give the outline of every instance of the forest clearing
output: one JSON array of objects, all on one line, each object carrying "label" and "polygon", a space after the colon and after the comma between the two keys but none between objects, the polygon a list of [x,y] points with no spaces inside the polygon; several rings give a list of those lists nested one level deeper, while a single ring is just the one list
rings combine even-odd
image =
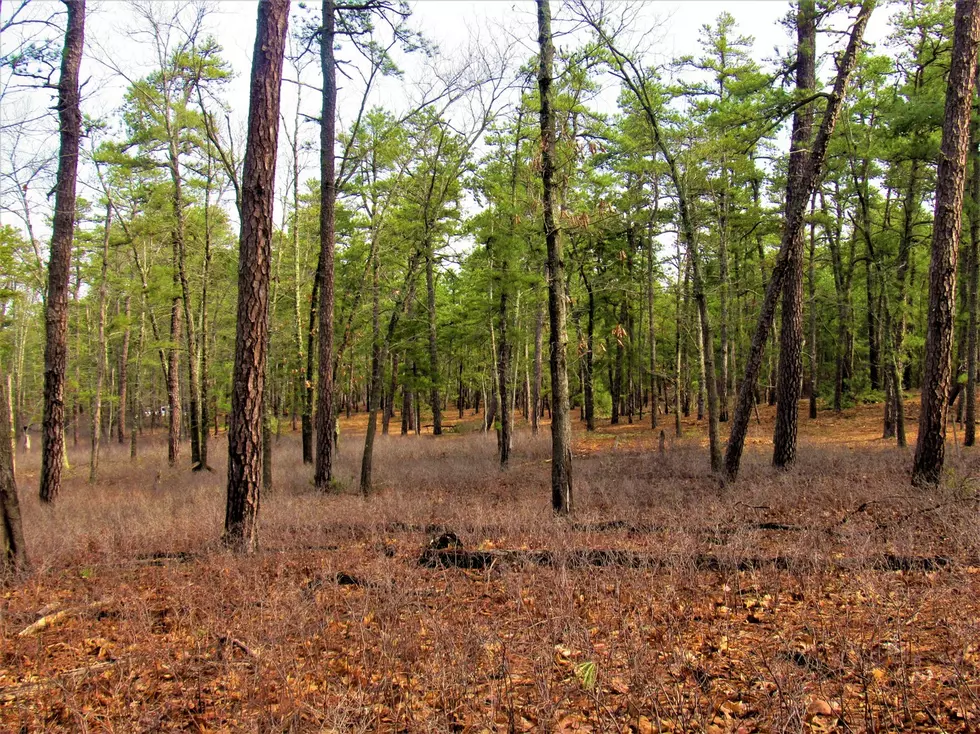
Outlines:
[{"label": "forest clearing", "polygon": [[[0,718],[4,730],[123,731],[634,731],[973,731],[980,717],[980,549],[976,493],[980,458],[972,449],[952,453],[948,488],[927,497],[907,483],[908,453],[880,439],[880,404],[802,421],[800,461],[789,471],[773,470],[764,451],[772,425],[771,408],[751,430],[743,481],[723,491],[704,469],[704,430],[689,420],[688,435],[658,451],[658,433],[643,425],[599,426],[594,434],[576,430],[573,445],[578,508],[575,520],[554,518],[548,510],[549,450],[547,437],[518,428],[512,469],[498,470],[494,435],[468,414],[456,434],[384,437],[376,471],[379,490],[366,500],[356,491],[357,446],[365,415],[344,422],[337,474],[351,482],[338,494],[315,493],[310,471],[297,465],[298,435],[286,433],[274,443],[275,489],[262,500],[261,550],[243,558],[216,542],[224,511],[223,466],[195,475],[165,468],[165,434],[159,431],[135,466],[122,448],[108,451],[99,487],[87,487],[82,471],[68,478],[63,502],[47,508],[28,495],[23,508],[35,574],[4,590],[0,623]],[[452,531],[467,551],[550,551],[552,558],[502,559],[476,570],[419,561],[433,539]],[[37,476],[36,454],[19,462],[27,484]],[[575,555],[586,548],[624,553],[597,560]],[[53,620],[48,627],[24,634],[41,619]]]},{"label": "forest clearing", "polygon": [[0,731],[565,732],[980,732],[980,455],[976,446],[980,327],[980,0],[833,0],[673,4],[596,0],[437,3],[372,0],[298,2],[13,0],[0,9]]}]

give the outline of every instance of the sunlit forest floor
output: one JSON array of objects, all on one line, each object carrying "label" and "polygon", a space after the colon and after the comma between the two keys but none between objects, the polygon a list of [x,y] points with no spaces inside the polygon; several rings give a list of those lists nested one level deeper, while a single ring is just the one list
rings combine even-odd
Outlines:
[{"label": "sunlit forest floor", "polygon": [[[375,454],[375,494],[363,500],[355,489],[365,417],[343,420],[338,492],[314,493],[310,468],[301,465],[298,434],[283,433],[274,446],[275,492],[262,497],[260,554],[234,557],[218,543],[224,515],[225,444],[212,442],[213,473],[167,468],[164,433],[144,437],[136,463],[114,442],[103,453],[100,483],[90,486],[83,442],[71,451],[72,469],[58,504],[43,508],[36,499],[38,456],[18,456],[18,476],[33,574],[0,587],[0,731],[324,731],[351,732],[976,731],[980,724],[980,448],[948,447],[946,485],[930,492],[911,488],[908,480],[911,452],[881,439],[881,406],[866,406],[802,421],[799,461],[789,472],[770,468],[772,412],[766,407],[753,425],[739,482],[724,489],[709,475],[703,430],[688,419],[684,438],[672,439],[672,416],[662,417],[667,437],[663,454],[648,419],[587,433],[575,423],[574,518],[557,520],[550,514],[550,434],[546,425],[536,438],[520,424],[508,472],[497,469],[495,440],[469,412],[446,436],[379,436]],[[911,443],[917,406],[909,403]]]}]

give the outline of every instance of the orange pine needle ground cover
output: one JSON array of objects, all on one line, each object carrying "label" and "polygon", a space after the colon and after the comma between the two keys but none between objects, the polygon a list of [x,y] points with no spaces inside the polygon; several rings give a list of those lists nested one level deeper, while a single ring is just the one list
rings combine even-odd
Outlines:
[{"label": "orange pine needle ground cover", "polygon": [[[587,433],[575,424],[575,519],[558,521],[549,514],[549,429],[534,437],[520,427],[508,473],[496,469],[494,435],[484,435],[469,414],[446,437],[378,437],[375,494],[365,501],[355,492],[364,417],[343,421],[339,493],[314,494],[295,434],[284,433],[275,448],[275,492],[262,500],[262,552],[248,559],[227,554],[217,543],[224,512],[224,446],[216,440],[214,473],[166,468],[164,436],[144,437],[138,462],[130,464],[127,447],[106,446],[99,485],[89,487],[83,448],[72,454],[73,470],[57,505],[42,508],[35,498],[38,456],[19,456],[18,473],[34,575],[0,585],[0,731],[325,731],[348,732],[976,731],[980,724],[980,540],[977,499],[980,449],[948,448],[949,477],[942,488],[924,493],[907,483],[911,453],[880,439],[881,406],[868,406],[802,423],[800,461],[787,473],[769,467],[770,411],[752,426],[743,472],[736,486],[723,488],[709,475],[700,427],[687,420],[685,438],[672,440],[669,415],[665,454],[647,420]],[[503,560],[480,570],[419,567],[419,555],[444,528],[454,530],[465,550],[549,550],[551,566]],[[622,549],[646,560],[637,567],[571,563],[580,549]]]}]

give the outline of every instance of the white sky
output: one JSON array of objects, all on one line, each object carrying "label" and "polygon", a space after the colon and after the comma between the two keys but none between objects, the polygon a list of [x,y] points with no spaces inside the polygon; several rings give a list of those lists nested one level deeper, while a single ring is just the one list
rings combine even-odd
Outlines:
[{"label": "white sky", "polygon": [[[783,54],[794,44],[780,20],[789,12],[790,3],[779,0],[745,0],[734,2],[707,0],[675,2],[649,0],[643,7],[643,27],[633,29],[652,49],[658,62],[699,52],[698,39],[701,25],[712,21],[725,9],[736,18],[739,33],[755,37],[756,59],[773,59],[777,46]],[[527,0],[420,0],[413,4],[412,25],[449,55],[464,47],[474,34],[483,39],[506,37],[508,45],[515,46],[519,64],[536,51],[536,20],[534,3]],[[110,67],[122,67],[130,77],[142,76],[152,70],[152,55],[130,35],[135,21],[130,6],[122,0],[90,0],[86,29],[87,45],[82,71],[83,79],[88,79],[82,111],[91,116],[111,116],[121,103],[126,84]],[[218,0],[207,26],[223,48],[223,55],[237,73],[223,95],[232,110],[233,124],[243,130],[248,108],[248,80],[256,20],[256,0]],[[379,90],[374,102],[397,108],[407,104],[406,85],[387,81]],[[47,92],[38,92],[29,100],[0,111],[0,122],[22,113],[29,105],[36,109],[51,106],[52,99]],[[871,41],[881,40],[887,32],[888,8],[878,8],[865,37]],[[286,84],[283,89],[282,112],[290,120],[296,105],[295,86]],[[56,121],[51,117],[44,134],[37,136],[37,147],[57,146]],[[353,101],[345,95],[341,78],[340,113],[342,121],[351,119]],[[306,91],[303,109],[315,115],[319,104],[313,91]],[[407,80],[417,79],[424,71],[410,59],[405,62]],[[21,224],[7,212],[0,212],[0,223]],[[307,176],[314,174],[315,150],[308,155]],[[34,4],[60,9],[61,4],[46,0],[34,0]],[[600,98],[600,104],[614,105],[615,91]],[[315,142],[317,130],[308,124],[305,138]],[[46,213],[35,214],[35,226],[42,230]],[[552,0],[552,13],[560,17],[562,10],[559,0]],[[318,85],[318,64],[314,64],[309,81]],[[94,199],[94,192],[82,185],[79,194]],[[0,150],[0,165],[7,166],[8,151]],[[14,2],[6,1],[1,12],[8,12]],[[39,211],[53,203],[39,200]],[[559,21],[554,28],[558,34],[563,27]],[[310,0],[309,5],[319,7],[319,0]],[[556,38],[557,45],[564,46],[562,37]]]}]

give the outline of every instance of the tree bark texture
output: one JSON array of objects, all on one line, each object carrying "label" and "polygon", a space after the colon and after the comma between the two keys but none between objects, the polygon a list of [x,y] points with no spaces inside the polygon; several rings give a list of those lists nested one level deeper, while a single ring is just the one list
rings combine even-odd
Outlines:
[{"label": "tree bark texture", "polygon": [[42,458],[39,495],[43,502],[53,502],[60,492],[63,466],[65,413],[65,387],[67,371],[67,338],[69,281],[76,206],[76,182],[82,119],[80,108],[79,77],[84,41],[85,0],[66,0],[67,24],[62,58],[57,107],[59,117],[60,145],[52,236],[49,261],[45,319],[44,407],[42,425]]},{"label": "tree bark texture", "polygon": [[334,266],[336,189],[335,160],[337,87],[336,82],[336,66],[334,58],[335,26],[335,0],[324,0],[322,4],[322,26],[320,44],[320,57],[323,79],[320,164],[321,182],[319,298],[318,370],[314,486],[321,491],[328,489],[333,473],[333,407],[334,399],[333,370]]},{"label": "tree bark texture", "polygon": [[[782,294],[779,361],[777,371],[777,408],[774,434],[773,465],[779,468],[786,467],[795,460],[796,453],[799,405],[803,373],[803,277],[805,230],[802,220],[788,238],[787,269]],[[805,179],[810,147],[813,135],[814,113],[812,104],[798,109],[794,116],[785,207],[787,221],[792,210],[800,205],[794,198],[803,198],[802,207],[810,202],[812,191],[805,186]],[[796,89],[801,98],[811,94],[816,86],[816,9],[814,0],[800,0],[797,11],[797,30]]]},{"label": "tree bark texture", "polygon": [[555,219],[554,182],[555,152],[555,121],[552,106],[552,83],[554,48],[551,30],[551,14],[549,0],[537,0],[538,36],[540,55],[538,82],[540,98],[540,111],[544,228],[547,250],[549,298],[552,437],[552,508],[558,515],[572,512],[572,466],[567,365],[566,302],[560,234]]},{"label": "tree bark texture", "polygon": [[270,263],[281,82],[289,7],[289,0],[267,0],[259,4],[252,66],[247,144],[242,177],[242,219],[239,252],[239,288],[232,402],[228,436],[229,448],[228,481],[224,541],[239,551],[252,552],[257,548],[257,524],[262,476],[262,435],[265,371],[267,352]]},{"label": "tree bark texture", "polygon": [[745,373],[739,389],[725,460],[725,473],[727,481],[734,481],[737,477],[748,424],[754,405],[754,392],[762,362],[765,346],[775,314],[776,301],[780,294],[790,266],[794,239],[800,237],[804,227],[807,202],[821,177],[828,144],[839,116],[844,97],[855,63],[865,28],[875,6],[875,0],[865,0],[852,27],[847,47],[838,65],[838,73],[803,173],[799,179],[791,179],[801,188],[793,196],[787,195],[787,204],[779,254],[771,272],[754,334],[746,360]]},{"label": "tree bark texture", "polygon": [[942,139],[936,183],[936,194],[929,281],[929,300],[924,371],[918,436],[912,474],[913,484],[922,485],[939,483],[945,459],[945,421],[950,393],[952,340],[955,312],[957,250],[959,245],[970,133],[971,108],[980,39],[980,2],[976,0],[959,0],[956,4],[952,56],[947,88]]},{"label": "tree bark texture", "polygon": [[978,290],[980,286],[980,124],[974,121],[971,130],[972,135],[970,155],[972,160],[972,173],[970,194],[972,201],[970,224],[970,241],[968,253],[968,321],[967,372],[964,441],[964,446],[974,446],[976,441],[976,417],[977,330]]}]

